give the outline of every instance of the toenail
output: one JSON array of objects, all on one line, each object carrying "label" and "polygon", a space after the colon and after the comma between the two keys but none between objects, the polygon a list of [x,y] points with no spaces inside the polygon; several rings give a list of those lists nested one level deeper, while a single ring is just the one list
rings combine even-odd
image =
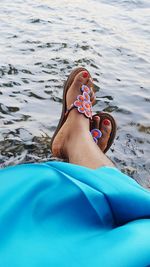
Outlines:
[{"label": "toenail", "polygon": [[103,121],[103,123],[105,126],[109,126],[110,125],[110,121],[106,119]]},{"label": "toenail", "polygon": [[90,74],[86,71],[85,70],[82,74],[83,78],[87,78],[89,75]]}]

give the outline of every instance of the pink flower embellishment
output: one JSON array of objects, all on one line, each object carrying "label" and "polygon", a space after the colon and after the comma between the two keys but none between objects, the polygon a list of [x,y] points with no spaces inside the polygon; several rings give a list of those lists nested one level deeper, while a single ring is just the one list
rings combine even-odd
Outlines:
[{"label": "pink flower embellishment", "polygon": [[86,85],[82,85],[81,90],[81,92],[87,92],[85,93],[90,94],[91,93],[91,89],[87,86]]},{"label": "pink flower embellishment", "polygon": [[94,128],[96,129],[92,129],[91,132],[93,138],[96,144],[97,142],[98,144],[98,139],[102,137],[102,132],[98,129]]},{"label": "pink flower embellishment", "polygon": [[86,93],[84,90],[83,95],[79,95],[78,94],[77,99],[74,103],[74,105],[78,110],[79,112],[84,114],[86,117],[91,118],[92,118],[92,107],[90,99],[90,97],[87,92]]}]

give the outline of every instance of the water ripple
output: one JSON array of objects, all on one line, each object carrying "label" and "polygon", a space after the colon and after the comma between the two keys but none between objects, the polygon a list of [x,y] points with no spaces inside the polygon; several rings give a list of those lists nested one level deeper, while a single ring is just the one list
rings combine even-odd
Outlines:
[{"label": "water ripple", "polygon": [[0,7],[1,40],[0,59],[0,116],[1,120],[0,127],[0,163],[1,167],[27,162],[44,161],[53,159],[50,152],[50,140],[60,117],[64,81],[72,68],[83,65],[89,69],[94,79],[97,98],[94,112],[102,110],[109,112],[116,118],[118,126],[117,138],[107,155],[116,163],[119,168],[130,175],[144,186],[150,185],[149,138],[150,131],[149,118],[149,104],[150,100],[149,95],[150,90],[149,81],[150,74],[149,69],[150,60],[149,53],[150,31],[149,27],[150,15],[150,5],[149,0],[109,0],[100,1],[96,0],[69,2],[65,0],[51,2],[38,0],[33,2],[17,0],[1,0]]}]

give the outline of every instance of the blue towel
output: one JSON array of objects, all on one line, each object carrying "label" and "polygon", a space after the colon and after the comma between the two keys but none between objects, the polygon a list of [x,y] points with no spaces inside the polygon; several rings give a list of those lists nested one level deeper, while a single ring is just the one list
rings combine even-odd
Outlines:
[{"label": "blue towel", "polygon": [[49,162],[38,164],[27,164],[6,168],[0,171],[0,267],[112,267],[145,267],[150,265],[150,192],[139,185],[131,178],[123,174],[115,168],[105,167],[99,168],[95,170],[67,163],[59,162]]}]

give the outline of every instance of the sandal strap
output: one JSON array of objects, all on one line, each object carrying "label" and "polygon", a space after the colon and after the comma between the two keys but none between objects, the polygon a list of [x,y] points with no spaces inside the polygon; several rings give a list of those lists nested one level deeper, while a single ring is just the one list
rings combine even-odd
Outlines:
[{"label": "sandal strap", "polygon": [[70,108],[66,110],[64,117],[67,118],[68,114],[69,116],[70,111],[74,109],[76,107],[72,104]]},{"label": "sandal strap", "polygon": [[86,85],[82,85],[81,89],[80,89],[82,94],[78,95],[77,98],[67,111],[66,110],[65,117],[68,116],[69,112],[74,108],[75,108],[79,111],[78,112],[82,114],[89,119],[92,119],[92,104],[90,98],[91,89],[87,86]]},{"label": "sandal strap", "polygon": [[[78,110],[78,112],[82,114],[89,119],[92,120],[92,106],[90,98],[91,89],[87,86],[86,85],[82,85],[81,89],[80,89],[82,94],[78,95],[77,98],[74,102],[66,112],[65,115],[65,117],[66,119],[71,110],[75,109],[74,108]],[[92,129],[91,132],[90,132],[92,136],[95,143],[98,143],[98,138],[99,140],[102,136],[102,132],[99,129],[95,128],[96,129]]]}]

